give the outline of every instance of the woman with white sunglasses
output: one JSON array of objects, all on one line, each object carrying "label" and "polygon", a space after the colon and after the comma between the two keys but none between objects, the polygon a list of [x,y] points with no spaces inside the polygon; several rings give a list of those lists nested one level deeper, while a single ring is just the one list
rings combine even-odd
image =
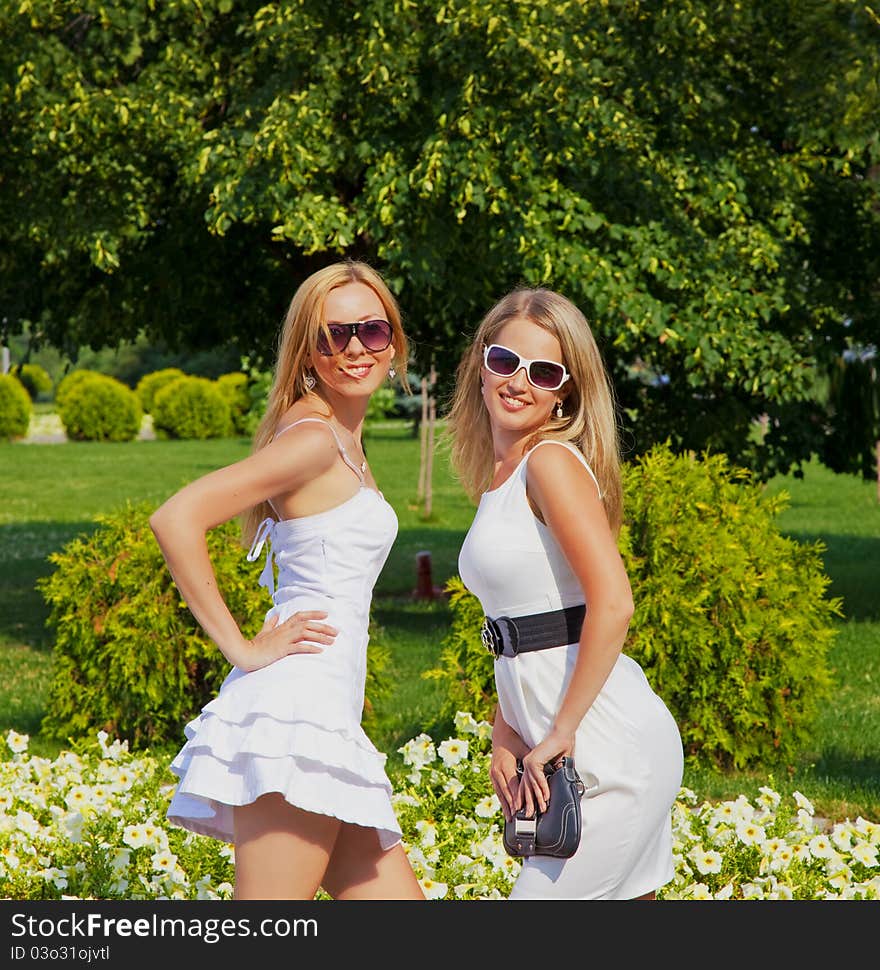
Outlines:
[{"label": "woman with white sunglasses", "polygon": [[[397,534],[397,517],[375,483],[360,441],[369,398],[397,369],[404,379],[408,348],[395,299],[380,276],[367,264],[345,260],[313,273],[300,285],[289,306],[280,337],[274,381],[250,457],[191,482],[165,502],[149,519],[175,582],[192,613],[232,667],[219,692],[185,728],[187,741],[170,766],[179,781],[168,811],[170,821],[189,830],[235,844],[235,899],[312,899],[320,887],[337,899],[424,899],[404,850],[384,766],[385,759],[361,728],[371,592]],[[206,531],[240,515],[251,562],[267,554],[260,580],[272,598],[263,628],[251,641],[245,638],[219,592],[206,545]]]},{"label": "woman with white sunglasses", "polygon": [[650,899],[673,875],[671,809],[682,781],[683,753],[677,724],[637,663],[622,652],[633,608],[631,588],[616,542],[623,509],[617,425],[611,384],[586,318],[568,299],[548,289],[519,289],[502,298],[485,316],[459,366],[448,423],[453,464],[466,490],[479,505],[458,557],[461,580],[480,601],[487,618],[484,639],[493,655],[497,698],[490,777],[506,821],[522,810],[526,817],[545,810],[550,793],[544,767],[571,755],[584,786],[581,845],[570,859],[533,855],[525,859],[510,899]]}]

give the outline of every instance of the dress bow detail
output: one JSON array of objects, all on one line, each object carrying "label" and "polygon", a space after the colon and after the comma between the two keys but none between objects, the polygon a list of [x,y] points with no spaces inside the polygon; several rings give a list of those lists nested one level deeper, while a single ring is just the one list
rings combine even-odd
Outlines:
[{"label": "dress bow detail", "polygon": [[272,535],[276,522],[274,518],[268,516],[259,524],[250,549],[247,554],[247,561],[252,562],[258,558],[264,546],[266,547],[266,560],[258,581],[259,585],[267,589],[274,599],[274,573],[271,543]]}]

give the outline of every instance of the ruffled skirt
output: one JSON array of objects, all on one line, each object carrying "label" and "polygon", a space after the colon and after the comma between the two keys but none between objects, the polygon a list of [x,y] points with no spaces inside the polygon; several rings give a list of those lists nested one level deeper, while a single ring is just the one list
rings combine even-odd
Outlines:
[{"label": "ruffled skirt", "polygon": [[350,674],[327,665],[322,655],[299,654],[247,674],[235,668],[225,680],[219,692],[185,728],[186,742],[169,767],[180,780],[167,812],[168,821],[189,830],[228,842],[234,842],[233,808],[253,802],[264,793],[278,792],[293,806],[377,830],[381,846],[387,850],[401,840],[401,832],[391,802],[392,787],[384,769],[385,755],[377,750],[360,725],[362,693],[353,697]]}]

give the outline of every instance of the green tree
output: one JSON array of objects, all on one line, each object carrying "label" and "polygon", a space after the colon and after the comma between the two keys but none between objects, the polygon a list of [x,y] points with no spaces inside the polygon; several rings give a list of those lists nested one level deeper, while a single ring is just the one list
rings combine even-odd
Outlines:
[{"label": "green tree", "polygon": [[639,453],[666,437],[679,447],[718,449],[767,475],[822,450],[834,427],[813,388],[848,345],[877,338],[880,231],[878,212],[880,24],[872,8],[855,0],[640,2],[636,0],[380,0],[280,3],[239,0],[111,0],[101,5],[22,0],[0,12],[0,115],[6,150],[0,189],[0,298],[13,328],[28,319],[55,345],[100,345],[145,332],[175,345],[235,344],[247,355],[269,357],[286,301],[307,272],[342,254],[367,258],[386,274],[400,298],[420,368],[435,360],[445,389],[466,337],[496,297],[519,282],[554,286],[578,302],[594,324],[618,387],[630,448]]}]

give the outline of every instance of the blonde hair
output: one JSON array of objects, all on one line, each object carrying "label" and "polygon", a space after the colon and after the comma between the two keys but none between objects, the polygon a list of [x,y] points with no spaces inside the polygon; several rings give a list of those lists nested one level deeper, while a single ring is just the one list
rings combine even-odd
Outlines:
[{"label": "blonde hair", "polygon": [[500,299],[484,317],[475,334],[470,348],[459,362],[445,433],[453,467],[463,487],[473,501],[492,484],[494,457],[490,424],[481,392],[481,375],[484,347],[491,344],[502,327],[512,319],[526,319],[554,335],[559,340],[564,363],[571,376],[561,418],[553,416],[526,444],[527,450],[540,440],[548,438],[571,443],[582,452],[598,480],[608,521],[614,535],[618,534],[622,517],[622,493],[619,437],[613,389],[593,334],[585,317],[573,303],[560,294],[545,288],[518,288]]},{"label": "blonde hair", "polygon": [[[290,302],[279,336],[273,383],[269,392],[266,410],[254,435],[252,451],[256,452],[271,442],[281,417],[298,400],[307,396],[314,398],[316,405],[322,405],[327,417],[331,414],[329,406],[320,393],[320,384],[310,391],[305,382],[311,357],[316,354],[319,334],[323,331],[329,340],[329,334],[324,316],[324,305],[328,294],[338,287],[352,283],[362,283],[371,288],[380,300],[392,329],[393,365],[402,386],[407,390],[406,367],[408,356],[408,343],[402,327],[400,310],[395,298],[378,272],[364,262],[347,259],[317,270],[301,283]],[[269,502],[263,502],[241,515],[243,541],[246,545],[252,540],[260,522],[273,513]]]}]

